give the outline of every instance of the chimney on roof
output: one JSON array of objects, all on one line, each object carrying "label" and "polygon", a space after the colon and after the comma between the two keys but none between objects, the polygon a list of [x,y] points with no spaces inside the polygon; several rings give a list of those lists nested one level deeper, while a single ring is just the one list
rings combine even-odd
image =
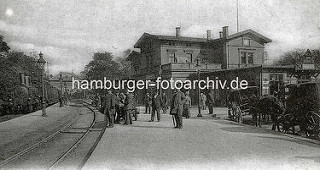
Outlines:
[{"label": "chimney on roof", "polygon": [[179,38],[180,36],[180,28],[182,27],[178,26],[180,27],[176,27],[176,38]]},{"label": "chimney on roof", "polygon": [[25,76],[25,83],[28,87],[30,84],[30,77],[29,76]]},{"label": "chimney on roof", "polygon": [[211,40],[211,30],[207,30],[207,40]]},{"label": "chimney on roof", "polygon": [[222,26],[223,32],[223,38],[227,38],[229,33],[228,32],[228,26],[224,26],[223,28]]},{"label": "chimney on roof", "polygon": [[219,37],[222,38],[223,38],[223,32],[221,30],[219,33]]},{"label": "chimney on roof", "polygon": [[20,81],[21,84],[25,84],[25,78],[24,73],[19,73]]}]

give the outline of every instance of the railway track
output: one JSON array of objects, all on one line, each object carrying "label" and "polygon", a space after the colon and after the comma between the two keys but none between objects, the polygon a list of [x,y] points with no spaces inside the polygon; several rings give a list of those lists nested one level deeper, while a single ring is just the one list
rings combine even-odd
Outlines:
[{"label": "railway track", "polygon": [[[9,158],[1,162],[0,163],[0,169],[21,168],[26,168],[57,169],[66,166],[79,169],[83,166],[100,140],[105,130],[102,122],[103,118],[101,114],[96,111],[87,103],[83,101],[77,101],[77,104],[72,107],[85,107],[87,111],[83,113],[79,113],[76,118],[68,122],[61,128],[39,142],[23,150]],[[99,125],[99,119],[100,121],[100,128]]]}]

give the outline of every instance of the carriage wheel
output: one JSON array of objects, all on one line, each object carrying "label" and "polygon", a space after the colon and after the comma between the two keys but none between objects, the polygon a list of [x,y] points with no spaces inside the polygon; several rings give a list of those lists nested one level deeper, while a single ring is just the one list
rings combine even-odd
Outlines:
[{"label": "carriage wheel", "polygon": [[293,134],[294,132],[293,128],[295,127],[291,127],[288,123],[284,122],[282,122],[277,125],[279,125],[279,129],[276,129],[280,132],[281,132],[289,134]]},{"label": "carriage wheel", "polygon": [[311,137],[318,138],[319,136],[319,131],[320,115],[316,113],[314,113],[313,112],[306,115],[306,121],[307,125],[306,130],[306,135],[307,137]]},{"label": "carriage wheel", "polygon": [[274,127],[277,128],[278,132],[281,132],[286,133],[286,129],[287,131],[285,124],[281,122],[281,123],[278,124],[279,127]]},{"label": "carriage wheel", "polygon": [[271,119],[273,123],[273,125],[275,125],[276,126],[274,130],[278,130],[279,132],[288,133],[293,133],[294,131],[293,127],[292,127],[290,122],[291,118],[289,114],[285,114],[287,115],[280,115],[273,118],[272,117],[271,115]]}]

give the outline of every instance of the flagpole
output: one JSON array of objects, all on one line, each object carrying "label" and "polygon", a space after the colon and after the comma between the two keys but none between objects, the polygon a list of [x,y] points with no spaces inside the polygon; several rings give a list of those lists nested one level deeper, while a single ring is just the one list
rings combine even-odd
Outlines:
[{"label": "flagpole", "polygon": [[239,0],[237,0],[237,32],[239,32],[239,8],[238,10],[239,6],[238,8],[239,4]]}]

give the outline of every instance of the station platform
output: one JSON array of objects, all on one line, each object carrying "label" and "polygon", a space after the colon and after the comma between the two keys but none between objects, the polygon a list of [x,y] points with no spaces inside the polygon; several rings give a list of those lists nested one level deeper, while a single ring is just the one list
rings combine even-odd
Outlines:
[{"label": "station platform", "polygon": [[[216,116],[217,119],[227,119],[228,117],[228,108],[224,107],[214,107],[213,112]],[[199,112],[198,111],[198,107],[196,106],[192,106],[190,109],[190,113],[191,117],[195,117],[197,116]],[[209,113],[208,106],[205,110],[201,110],[201,113],[203,117],[212,117],[212,114],[207,114]],[[145,114],[145,106],[141,106],[137,107],[137,109],[141,114]],[[168,109],[167,112],[168,115],[170,110],[170,109]]]},{"label": "station platform", "polygon": [[202,112],[203,117],[195,117],[198,114],[196,106],[191,109],[191,115],[190,119],[183,119],[183,129],[173,128],[173,123],[172,116],[168,114],[163,114],[160,121],[149,122],[151,114],[140,114],[137,121],[130,125],[117,124],[112,128],[107,128],[99,143],[82,169],[86,170],[97,169],[205,169],[319,169],[319,145],[278,132],[225,120],[224,119],[227,115],[227,108],[213,108],[218,117],[215,118],[206,111]]}]

